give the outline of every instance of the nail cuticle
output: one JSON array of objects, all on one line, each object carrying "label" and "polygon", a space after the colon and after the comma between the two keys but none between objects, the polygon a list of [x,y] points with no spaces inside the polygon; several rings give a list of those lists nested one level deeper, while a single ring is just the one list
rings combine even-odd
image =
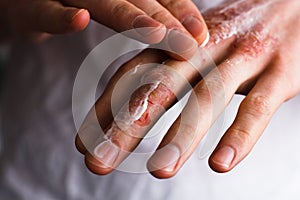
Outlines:
[{"label": "nail cuticle", "polygon": [[204,48],[208,43],[210,39],[210,34],[208,30],[207,35],[205,39],[200,45],[199,47]]},{"label": "nail cuticle", "polygon": [[167,172],[173,172],[176,168],[178,164],[178,160],[180,159],[180,151],[178,147],[175,145],[173,144],[169,144],[167,145],[161,149],[158,150],[155,156],[155,157],[152,158],[151,163],[151,164],[154,168],[154,170],[161,170]]},{"label": "nail cuticle", "polygon": [[119,148],[109,139],[107,139],[95,147],[94,152],[93,152],[96,157],[96,159],[102,163],[107,167],[112,167],[114,164],[119,154]]},{"label": "nail cuticle", "polygon": [[229,169],[233,162],[236,154],[235,150],[231,147],[227,146],[223,146],[216,150],[216,151],[211,159],[211,160],[213,163],[226,169]]}]

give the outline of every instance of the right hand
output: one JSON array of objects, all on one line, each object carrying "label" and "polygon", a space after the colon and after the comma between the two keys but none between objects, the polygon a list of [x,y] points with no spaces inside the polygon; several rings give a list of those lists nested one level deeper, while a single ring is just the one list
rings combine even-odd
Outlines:
[{"label": "right hand", "polygon": [[[135,29],[136,33],[132,37],[149,44],[154,44],[159,43],[169,37],[165,37],[168,29],[176,29],[184,34],[171,36],[173,41],[178,42],[167,43],[176,54],[191,54],[196,49],[197,44],[201,44],[206,41],[208,34],[207,27],[199,11],[192,1],[188,0],[149,0],[145,1],[135,0],[99,0],[89,1],[67,0],[21,0],[23,1],[12,0],[6,2],[2,0],[0,7],[4,9],[2,22],[5,28],[9,30],[7,35],[31,37],[35,38],[45,33],[56,34],[63,34],[71,32],[81,31],[88,25],[90,18],[90,13],[94,20],[118,32]],[[152,29],[140,29],[146,27]]]},{"label": "right hand", "polygon": [[208,31],[205,23],[198,9],[191,0],[186,0],[109,0],[80,1],[76,0],[62,0],[66,4],[82,8],[86,8],[91,14],[92,18],[100,23],[117,31],[120,32],[132,29],[148,27],[154,28],[151,32],[139,32],[143,39],[145,39],[147,43],[158,43],[163,39],[166,33],[166,28],[179,30],[196,39],[200,45],[206,39]]}]

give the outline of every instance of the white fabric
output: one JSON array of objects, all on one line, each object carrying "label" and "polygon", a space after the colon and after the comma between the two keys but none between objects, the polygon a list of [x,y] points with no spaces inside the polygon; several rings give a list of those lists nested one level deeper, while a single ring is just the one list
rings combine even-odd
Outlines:
[{"label": "white fabric", "polygon": [[[5,85],[3,108],[3,148],[0,165],[0,200],[119,200],[162,199],[179,200],[183,199],[194,200],[241,200],[265,199],[280,200],[284,199],[298,200],[300,196],[300,160],[298,156],[300,136],[297,132],[300,128],[300,96],[284,104],[276,114],[263,136],[247,159],[231,172],[223,175],[212,172],[207,165],[207,159],[203,160],[198,159],[197,150],[179,173],[173,178],[166,180],[155,179],[150,174],[130,174],[116,171],[106,176],[97,176],[90,173],[86,168],[83,162],[83,157],[75,150],[74,139],[76,132],[73,122],[71,108],[71,98],[73,82],[78,68],[85,57],[93,47],[112,33],[101,26],[93,23],[84,32],[67,36],[58,36],[37,45],[24,42],[13,45],[12,58],[7,73]],[[229,126],[232,121],[241,97],[235,97],[226,112],[226,120],[223,131]]]}]

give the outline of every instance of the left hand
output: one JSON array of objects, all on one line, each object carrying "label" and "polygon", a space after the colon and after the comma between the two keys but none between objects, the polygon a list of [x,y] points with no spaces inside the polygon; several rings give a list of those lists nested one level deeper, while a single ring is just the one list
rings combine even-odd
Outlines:
[{"label": "left hand", "polygon": [[[148,103],[147,108],[139,119],[133,121],[125,131],[121,130],[111,113],[111,97],[114,87],[122,76],[137,65],[145,63],[161,63],[167,59],[167,55],[155,50],[147,50],[127,63],[114,75],[104,93],[96,103],[97,118],[103,128],[111,131],[105,140],[87,139],[89,134],[82,134],[76,140],[76,146],[85,156],[87,167],[96,174],[109,174],[115,167],[119,165],[138,144],[143,136],[149,128],[161,114],[161,107],[168,108],[176,101],[175,94],[184,88],[186,83],[181,82],[174,71],[189,80],[191,84],[196,83],[194,87],[195,96],[192,96],[180,116],[185,116],[184,121],[179,117],[166,134],[157,151],[148,162],[148,168],[154,176],[161,178],[167,178],[176,174],[193,152],[215,119],[226,107],[235,93],[247,95],[241,104],[234,122],[224,135],[209,160],[210,167],[217,172],[228,172],[247,156],[263,132],[273,115],[281,104],[296,95],[300,90],[300,68],[297,61],[300,49],[300,1],[296,0],[258,0],[251,0],[243,1],[237,0],[220,6],[204,14],[207,23],[212,37],[206,49],[218,65],[215,69],[211,70],[202,81],[198,76],[198,72],[187,62],[170,60],[165,63],[169,68],[157,68],[146,73],[154,80],[160,81],[152,92],[153,84],[147,84],[139,88],[131,97],[129,107],[130,114],[136,112],[146,99]],[[205,60],[200,65],[205,66]],[[91,148],[96,151],[86,151]]]}]

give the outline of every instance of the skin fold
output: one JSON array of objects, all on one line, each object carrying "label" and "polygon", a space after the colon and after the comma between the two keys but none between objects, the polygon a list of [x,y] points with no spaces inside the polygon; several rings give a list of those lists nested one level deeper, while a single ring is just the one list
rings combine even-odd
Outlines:
[{"label": "skin fold", "polygon": [[[180,116],[168,131],[159,146],[157,151],[148,162],[149,171],[157,178],[168,178],[174,176],[193,152],[215,119],[227,106],[235,93],[246,95],[239,108],[236,118],[221,140],[209,159],[210,167],[217,172],[226,172],[231,170],[247,156],[263,132],[273,115],[281,104],[298,94],[300,87],[299,78],[300,68],[297,62],[297,58],[300,48],[300,28],[299,15],[300,2],[296,0],[237,0],[228,2],[203,14],[208,26],[211,36],[209,43],[205,48],[217,64],[217,68],[212,69],[204,78],[200,78],[189,62],[171,60],[159,50],[146,50],[122,66],[118,72],[114,75],[104,93],[95,105],[98,119],[102,127],[109,127],[114,123],[110,105],[112,92],[120,77],[138,64],[153,62],[160,63],[164,62],[171,69],[175,71],[190,82],[193,87],[194,92]],[[91,171],[97,174],[106,174],[112,171],[138,144],[142,137],[148,129],[141,125],[138,120],[130,125],[134,132],[144,132],[138,137],[134,137],[123,130],[118,130],[110,140],[118,147],[119,152],[111,166],[106,166],[104,162],[85,148],[79,136],[76,140],[76,146],[85,156],[86,165]],[[170,97],[165,99],[172,99],[172,94],[185,89],[184,82],[174,85],[167,85],[161,82],[160,86],[150,93],[154,95],[159,94],[153,99],[160,99],[161,96],[166,95]],[[161,113],[150,112],[151,103],[146,112],[152,120],[158,118]],[[159,102],[165,109],[169,108],[176,100]],[[131,98],[142,97],[146,90],[138,89]],[[177,79],[168,70],[165,74],[170,75],[170,80]],[[182,122],[180,118],[184,115],[187,120]],[[168,92],[161,94],[161,88]],[[200,62],[200,65],[205,66],[205,62]]]}]

